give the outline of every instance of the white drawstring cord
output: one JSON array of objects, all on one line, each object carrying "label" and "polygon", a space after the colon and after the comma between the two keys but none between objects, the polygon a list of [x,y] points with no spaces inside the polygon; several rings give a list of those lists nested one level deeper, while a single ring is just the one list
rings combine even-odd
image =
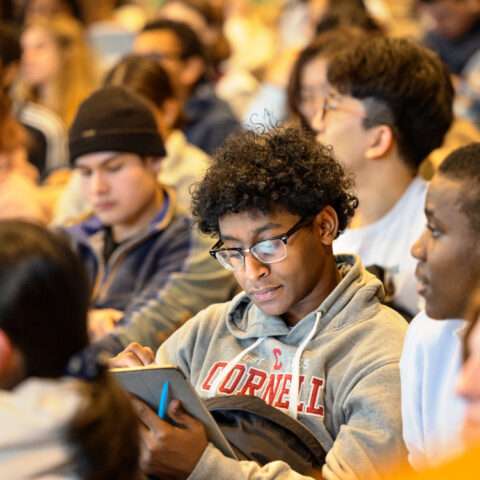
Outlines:
[{"label": "white drawstring cord", "polygon": [[260,337],[251,345],[238,354],[235,358],[230,361],[221,372],[212,384],[211,388],[208,395],[209,398],[214,397],[219,387],[224,380],[231,371],[236,365],[246,354],[252,350],[262,342],[266,337]]},{"label": "white drawstring cord", "polygon": [[290,391],[290,399],[289,403],[288,412],[289,416],[297,420],[298,412],[299,384],[300,370],[300,360],[304,350],[309,342],[317,331],[318,325],[322,314],[319,310],[316,315],[316,320],[313,328],[306,337],[296,351],[293,360],[293,366],[292,379]]}]

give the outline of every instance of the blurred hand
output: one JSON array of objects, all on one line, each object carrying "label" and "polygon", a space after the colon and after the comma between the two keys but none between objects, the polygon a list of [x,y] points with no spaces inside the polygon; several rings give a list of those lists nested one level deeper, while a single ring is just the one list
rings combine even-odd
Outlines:
[{"label": "blurred hand", "polygon": [[123,312],[115,309],[105,308],[107,309],[98,309],[90,310],[88,316],[88,329],[91,340],[96,340],[104,336],[112,331],[117,323],[123,316]]},{"label": "blurred hand", "polygon": [[132,399],[134,407],[140,420],[140,467],[144,473],[164,479],[173,479],[178,480],[187,478],[193,470],[200,459],[208,443],[204,426],[201,422],[190,416],[183,408],[179,400],[171,400],[168,409],[168,416],[180,426],[174,426],[164,421],[144,403],[140,400]]}]

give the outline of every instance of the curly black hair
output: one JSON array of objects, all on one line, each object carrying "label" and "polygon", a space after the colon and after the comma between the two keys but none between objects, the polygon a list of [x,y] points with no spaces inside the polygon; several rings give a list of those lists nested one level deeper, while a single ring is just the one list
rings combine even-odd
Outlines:
[{"label": "curly black hair", "polygon": [[259,210],[265,214],[277,209],[283,209],[291,213],[304,217],[313,217],[328,205],[334,207],[339,219],[339,233],[345,229],[359,202],[353,193],[354,183],[352,175],[347,173],[333,155],[332,149],[316,142],[312,134],[293,128],[276,128],[270,131],[260,133],[252,131],[244,132],[230,136],[214,154],[212,162],[203,179],[195,185],[192,195],[192,212],[197,221],[202,232],[219,236],[219,219],[228,213],[238,213],[250,210]]}]

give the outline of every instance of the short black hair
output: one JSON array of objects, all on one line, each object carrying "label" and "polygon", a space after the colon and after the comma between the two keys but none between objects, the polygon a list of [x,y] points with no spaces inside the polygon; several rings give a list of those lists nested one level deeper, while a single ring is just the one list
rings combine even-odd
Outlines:
[{"label": "short black hair", "polygon": [[142,95],[152,102],[160,109],[166,100],[175,97],[172,85],[167,73],[158,61],[150,57],[136,54],[132,54],[123,58],[107,73],[103,82],[105,86],[110,85],[118,85],[127,87]]},{"label": "short black hair", "polygon": [[85,270],[80,260],[66,241],[47,229],[30,223],[14,220],[2,220],[0,224],[0,312],[0,328],[5,331],[12,343],[22,354],[25,359],[27,376],[55,378],[63,375],[70,357],[85,348],[88,344],[87,325],[87,312],[90,295],[90,290]]},{"label": "short black hair", "polygon": [[206,56],[203,45],[200,39],[193,29],[188,24],[181,22],[163,18],[159,18],[146,23],[141,31],[141,32],[145,32],[159,30],[167,30],[172,32],[177,38],[179,40],[181,52],[181,58],[184,60],[193,56],[199,56],[206,60]]},{"label": "short black hair", "polygon": [[453,118],[452,105],[454,92],[449,73],[437,54],[410,38],[387,38],[377,36],[354,42],[351,46],[342,50],[330,60],[328,71],[328,81],[342,94],[351,96],[363,101],[369,99],[365,104],[367,118],[363,120],[365,128],[386,123],[390,126],[395,136],[399,151],[406,164],[416,171],[422,161],[431,151],[440,146]]},{"label": "short black hair", "polygon": [[201,182],[197,183],[192,194],[192,211],[201,231],[208,234],[219,235],[219,219],[228,213],[238,213],[251,210],[259,210],[266,214],[276,209],[281,209],[303,217],[313,217],[328,205],[334,207],[339,219],[339,233],[345,229],[358,204],[356,196],[352,192],[355,182],[334,157],[332,149],[316,142],[312,134],[294,128],[276,128],[270,131],[262,132],[248,131],[230,136],[219,149],[214,152],[211,164]]},{"label": "short black hair", "polygon": [[465,182],[469,185],[462,189],[461,205],[462,211],[466,214],[470,221],[470,225],[475,233],[480,234],[480,143],[472,143],[468,145],[457,149],[450,153],[439,166],[438,173],[439,174],[458,181]]}]

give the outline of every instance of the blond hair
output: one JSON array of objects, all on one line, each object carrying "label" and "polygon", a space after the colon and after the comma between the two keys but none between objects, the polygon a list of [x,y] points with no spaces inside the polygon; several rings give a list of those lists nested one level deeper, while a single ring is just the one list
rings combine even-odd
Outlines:
[{"label": "blond hair", "polygon": [[40,98],[39,88],[29,85],[24,79],[19,87],[20,96],[29,100],[40,103],[60,115],[68,127],[71,123],[80,104],[91,92],[97,84],[97,73],[94,63],[94,59],[86,40],[85,30],[82,24],[70,16],[64,15],[59,15],[47,19],[43,18],[33,20],[24,27],[23,32],[31,28],[40,28],[52,37],[57,47],[60,57],[60,69],[51,89],[45,92],[46,97]]}]

